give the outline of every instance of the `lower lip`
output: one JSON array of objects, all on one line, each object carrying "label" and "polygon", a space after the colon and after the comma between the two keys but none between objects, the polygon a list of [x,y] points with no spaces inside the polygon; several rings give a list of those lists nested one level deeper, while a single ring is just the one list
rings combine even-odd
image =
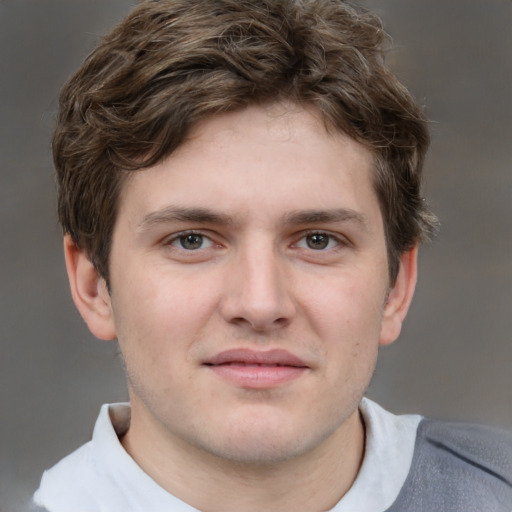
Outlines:
[{"label": "lower lip", "polygon": [[257,366],[245,365],[227,364],[225,365],[216,365],[208,366],[213,372],[222,378],[242,388],[267,389],[275,387],[297,379],[309,369],[305,367],[283,366]]}]

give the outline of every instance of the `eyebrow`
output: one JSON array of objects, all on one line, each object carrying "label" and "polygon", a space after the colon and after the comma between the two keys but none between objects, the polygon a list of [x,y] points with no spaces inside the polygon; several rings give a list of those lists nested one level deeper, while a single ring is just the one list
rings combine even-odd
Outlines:
[{"label": "eyebrow", "polygon": [[174,206],[170,206],[160,210],[149,213],[143,217],[136,230],[142,232],[158,225],[173,222],[184,222],[205,223],[226,225],[232,223],[231,217],[205,208],[194,208]]},{"label": "eyebrow", "polygon": [[[137,231],[143,232],[162,224],[174,222],[190,222],[204,224],[231,225],[235,223],[231,216],[205,208],[191,207],[168,206],[160,210],[148,213],[137,226]],[[359,224],[364,230],[368,229],[368,221],[366,216],[352,209],[346,208],[339,208],[335,209],[317,209],[293,211],[284,215],[284,223],[290,225],[317,224],[323,224],[341,222],[351,222]]]},{"label": "eyebrow", "polygon": [[336,208],[338,209],[316,210],[300,210],[286,214],[285,219],[285,223],[294,225],[297,224],[333,223],[340,222],[353,222],[361,225],[364,229],[368,229],[368,220],[366,216],[361,213],[349,208]]}]

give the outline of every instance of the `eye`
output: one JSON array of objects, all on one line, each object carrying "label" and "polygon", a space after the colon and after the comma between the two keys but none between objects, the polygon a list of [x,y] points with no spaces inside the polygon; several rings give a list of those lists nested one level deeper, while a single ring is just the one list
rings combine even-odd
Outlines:
[{"label": "eye", "polygon": [[309,249],[316,250],[321,251],[319,250],[331,249],[338,246],[340,242],[333,236],[326,233],[321,232],[309,233],[297,242],[296,247]]},{"label": "eye", "polygon": [[175,247],[189,251],[207,248],[212,246],[213,242],[207,237],[201,234],[197,233],[185,233],[187,234],[182,234],[173,239],[170,244]]}]

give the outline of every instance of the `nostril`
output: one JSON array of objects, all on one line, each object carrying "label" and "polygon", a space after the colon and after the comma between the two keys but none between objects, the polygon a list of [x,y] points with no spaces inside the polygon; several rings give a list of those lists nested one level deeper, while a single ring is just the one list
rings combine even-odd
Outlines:
[{"label": "nostril", "polygon": [[289,321],[286,317],[280,317],[274,320],[266,321],[268,320],[254,318],[250,319],[242,316],[238,316],[230,319],[228,322],[239,327],[247,326],[246,327],[251,329],[253,332],[260,333],[268,332],[283,328],[288,325]]}]

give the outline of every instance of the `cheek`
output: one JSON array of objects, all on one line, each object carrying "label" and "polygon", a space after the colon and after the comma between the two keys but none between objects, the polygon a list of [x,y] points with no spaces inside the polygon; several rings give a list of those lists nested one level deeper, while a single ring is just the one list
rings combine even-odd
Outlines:
[{"label": "cheek", "polygon": [[331,279],[329,288],[323,294],[313,293],[316,299],[309,304],[309,321],[321,341],[320,345],[324,360],[328,362],[328,378],[335,387],[351,385],[356,393],[364,391],[373,372],[377,359],[384,298],[386,294],[372,280],[361,276],[360,279],[343,279],[336,282]]},{"label": "cheek", "polygon": [[153,272],[146,271],[141,279],[122,283],[118,286],[113,282],[112,306],[119,342],[125,359],[136,358],[135,364],[159,364],[162,359],[168,364],[176,359],[173,355],[186,351],[209,321],[215,308],[215,299],[210,289],[188,279],[181,278],[162,269]]},{"label": "cheek", "polygon": [[374,341],[378,338],[385,300],[385,284],[380,285],[366,275],[361,275],[356,277],[344,276],[337,278],[332,276],[324,281],[311,282],[306,297],[304,309],[308,311],[309,321],[314,325],[315,329],[324,334],[323,338],[330,339],[333,335],[345,339],[349,338],[355,341]]}]

